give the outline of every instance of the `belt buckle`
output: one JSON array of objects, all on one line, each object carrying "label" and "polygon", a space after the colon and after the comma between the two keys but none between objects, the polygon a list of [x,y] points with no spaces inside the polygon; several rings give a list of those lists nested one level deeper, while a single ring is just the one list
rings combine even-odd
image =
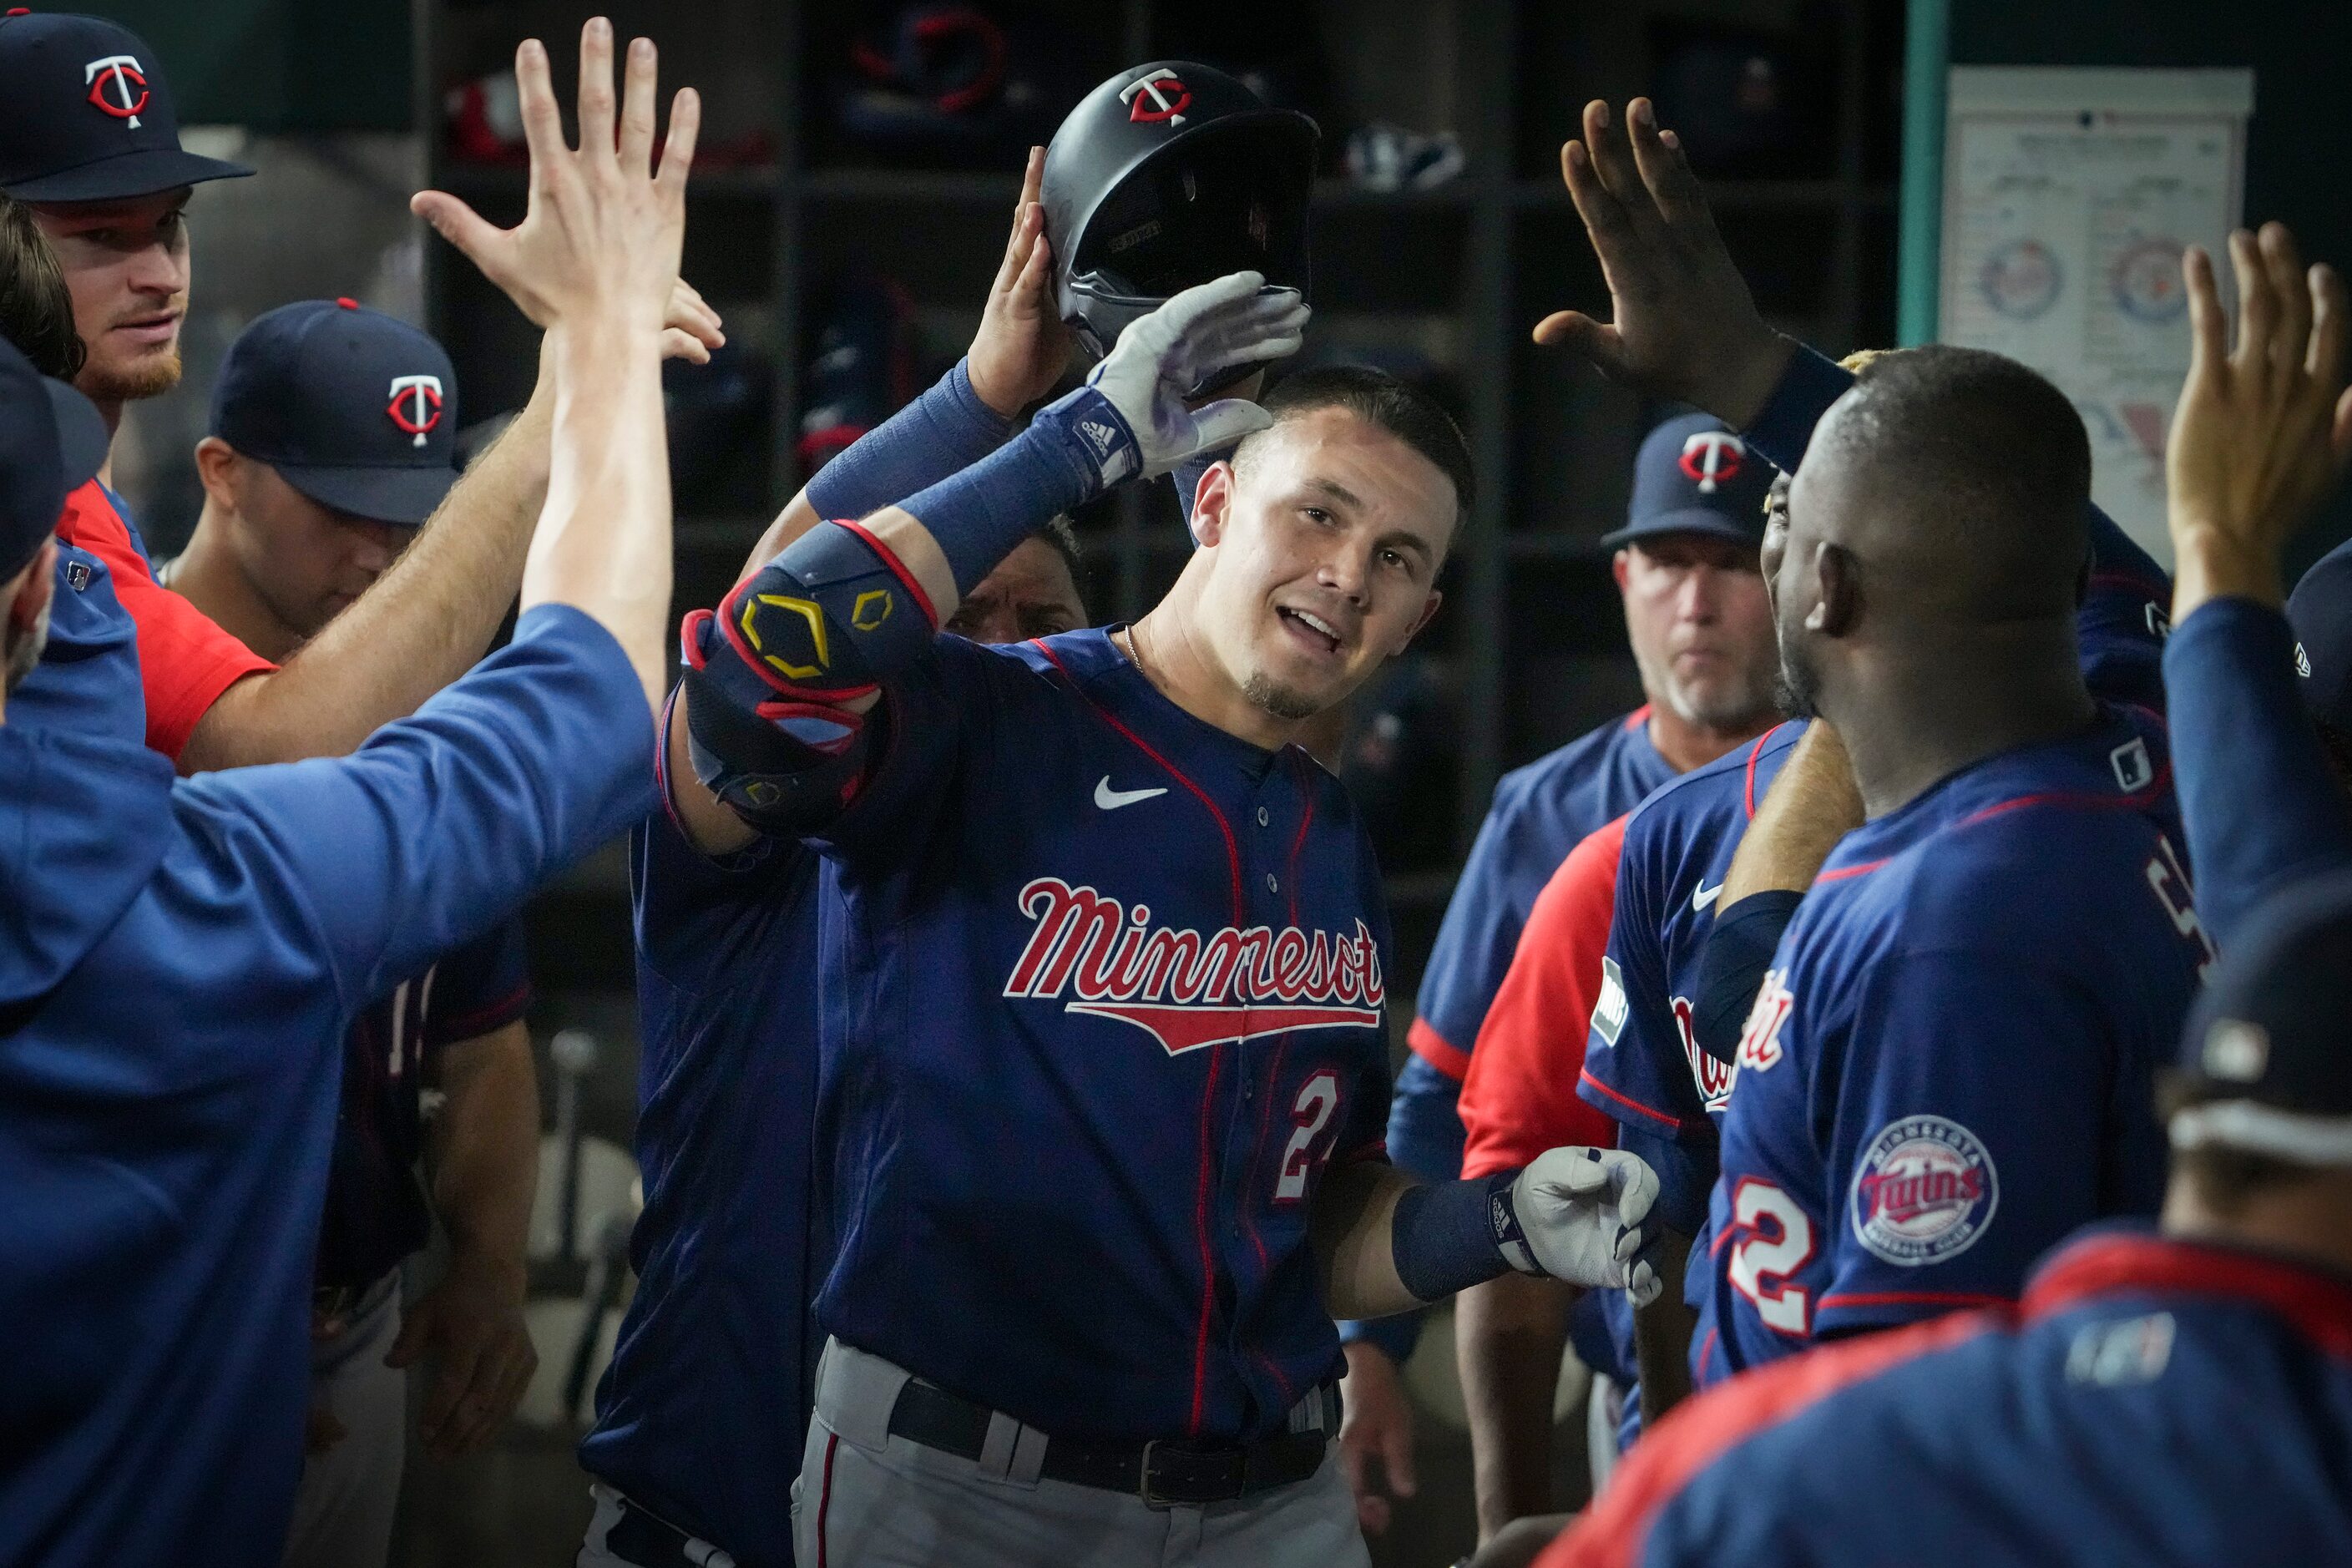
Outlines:
[{"label": "belt buckle", "polygon": [[[1158,1438],[1145,1443],[1139,1468],[1139,1495],[1148,1508],[1161,1510],[1227,1500],[1238,1495],[1240,1453],[1236,1450],[1203,1454]],[[1172,1459],[1196,1462],[1189,1475],[1181,1462],[1160,1471],[1159,1462]],[[1163,1485],[1173,1486],[1173,1490],[1161,1489]]]}]

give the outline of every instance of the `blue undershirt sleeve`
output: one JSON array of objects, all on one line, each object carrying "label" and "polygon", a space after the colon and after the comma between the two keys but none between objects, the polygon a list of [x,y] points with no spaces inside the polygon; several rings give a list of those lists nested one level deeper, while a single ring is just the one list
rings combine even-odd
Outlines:
[{"label": "blue undershirt sleeve", "polygon": [[2185,822],[2197,910],[2213,941],[2225,948],[2246,917],[2267,895],[2291,881],[2352,866],[2352,812],[2326,762],[2295,684],[2293,634],[2281,613],[2249,600],[2225,597],[2208,601],[2175,630],[2163,657],[2177,787]]},{"label": "blue undershirt sleeve", "polygon": [[967,361],[960,361],[939,383],[846,448],[811,479],[805,489],[811,507],[821,520],[859,519],[899,501],[987,457],[1011,437],[1016,426],[983,403],[971,385]]}]

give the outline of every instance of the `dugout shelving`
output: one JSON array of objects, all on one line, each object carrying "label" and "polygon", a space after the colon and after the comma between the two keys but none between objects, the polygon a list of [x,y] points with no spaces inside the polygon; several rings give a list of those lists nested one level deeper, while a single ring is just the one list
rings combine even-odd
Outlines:
[{"label": "dugout shelving", "polygon": [[[1598,268],[1557,178],[1557,150],[1586,99],[1657,90],[1694,56],[1737,60],[1744,38],[1780,61],[1796,133],[1756,158],[1731,157],[1706,183],[1723,229],[1769,317],[1832,352],[1893,341],[1896,116],[1903,7],[1894,0],[1328,0],[1318,8],[1261,0],[1247,12],[1155,0],[1029,5],[1046,16],[1088,81],[1130,61],[1199,49],[1225,17],[1316,15],[1328,58],[1327,171],[1354,119],[1386,118],[1461,137],[1466,172],[1437,191],[1380,195],[1327,177],[1315,192],[1318,337],[1358,343],[1408,339],[1450,373],[1480,476],[1480,501],[1445,583],[1449,602],[1425,641],[1456,707],[1456,787],[1448,805],[1457,864],[1498,775],[1623,707],[1637,691],[1599,537],[1622,517],[1633,451],[1661,410],[1528,341],[1528,327],[1551,308],[1606,309]],[[847,34],[884,7],[707,0],[688,8],[635,0],[610,7],[621,37],[644,30],[663,44],[666,83],[693,80],[706,91],[707,140],[763,139],[760,162],[698,170],[691,188],[687,273],[768,356],[772,393],[744,506],[680,518],[679,602],[709,603],[801,477],[795,453],[813,291],[834,271],[873,264],[910,290],[924,339],[944,356],[971,331],[1018,184],[1011,173],[879,166],[855,154],[831,127],[821,83]],[[523,207],[521,171],[452,163],[443,131],[444,91],[505,61],[522,35],[548,37],[566,103],[580,4],[545,0],[417,0],[417,106],[432,181],[508,222]],[[530,333],[508,304],[436,244],[425,263],[429,324],[451,349],[474,410],[513,405],[528,391]],[[1131,617],[1173,578],[1188,548],[1168,494],[1128,495],[1081,518],[1097,616]],[[543,985],[608,989],[628,983],[623,947],[583,937],[541,945]],[[1452,877],[1422,869],[1391,886],[1407,982],[1416,974]],[[573,927],[620,894],[614,866],[579,876],[542,918]],[[1227,60],[1248,47],[1223,34]]]}]

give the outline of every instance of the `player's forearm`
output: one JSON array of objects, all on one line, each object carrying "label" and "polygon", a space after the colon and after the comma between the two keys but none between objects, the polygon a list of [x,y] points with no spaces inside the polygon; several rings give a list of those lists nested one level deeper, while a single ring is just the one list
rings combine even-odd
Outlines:
[{"label": "player's forearm", "polygon": [[1726,878],[1718,905],[1725,908],[1752,894],[1769,889],[1806,891],[1837,842],[1864,821],[1864,807],[1842,740],[1829,724],[1816,719],[1795,745],[1742,838]]},{"label": "player's forearm", "polygon": [[667,626],[671,591],[672,533],[667,442],[660,390],[657,322],[635,322],[620,314],[611,321],[558,321],[551,330],[556,391],[548,494],[522,572],[521,596],[525,608],[542,603],[566,603],[592,616],[614,636],[640,677],[649,705],[657,712],[667,680]]},{"label": "player's forearm", "polygon": [[180,760],[185,773],[347,753],[383,724],[405,716],[480,659],[513,597],[534,523],[546,493],[551,392],[542,387],[506,432],[461,478],[414,542],[380,580],[274,673],[247,679],[230,688],[196,723]]},{"label": "player's forearm", "polygon": [[1579,1292],[1559,1281],[1507,1274],[1462,1292],[1457,1299],[1455,1323],[1457,1360],[1471,1436],[1480,1542],[1513,1519],[1549,1510],[1554,1394],[1566,1340],[1566,1312]]},{"label": "player's forearm", "polygon": [[526,1026],[520,1020],[485,1036],[444,1048],[440,1054],[440,1085],[445,1098],[433,1139],[434,1205],[450,1236],[454,1253],[463,1263],[521,1282],[538,1166],[539,1103],[535,1070]]},{"label": "player's forearm", "polygon": [[1657,1258],[1664,1289],[1654,1301],[1633,1311],[1634,1343],[1644,1431],[1650,1428],[1692,1391],[1688,1358],[1696,1316],[1684,1301],[1685,1277],[1692,1239],[1669,1227],[1663,1232]]},{"label": "player's forearm", "polygon": [[1427,1305],[1409,1290],[1397,1272],[1391,1240],[1396,1204],[1415,1184],[1412,1178],[1382,1161],[1364,1161],[1327,1170],[1317,1190],[1309,1222],[1309,1239],[1321,1272],[1327,1310],[1336,1319],[1374,1319]]}]

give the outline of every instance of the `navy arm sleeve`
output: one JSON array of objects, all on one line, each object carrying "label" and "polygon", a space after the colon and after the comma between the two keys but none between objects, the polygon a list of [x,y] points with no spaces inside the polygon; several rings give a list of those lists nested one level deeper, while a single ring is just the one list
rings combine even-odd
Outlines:
[{"label": "navy arm sleeve", "polygon": [[223,837],[247,839],[256,877],[269,877],[308,908],[347,1013],[504,919],[542,881],[622,831],[653,807],[652,719],[634,669],[612,633],[572,606],[541,605],[522,615],[513,641],[425,704],[415,717],[383,727],[352,756],[203,774],[182,786],[193,828],[207,818]]},{"label": "navy arm sleeve", "polygon": [[2173,757],[2200,917],[2217,943],[2225,948],[2249,913],[2273,890],[2309,876],[2352,867],[2352,818],[2294,684],[2293,634],[2279,612],[2242,598],[2216,598],[2200,606],[2175,631],[2164,655]]}]

